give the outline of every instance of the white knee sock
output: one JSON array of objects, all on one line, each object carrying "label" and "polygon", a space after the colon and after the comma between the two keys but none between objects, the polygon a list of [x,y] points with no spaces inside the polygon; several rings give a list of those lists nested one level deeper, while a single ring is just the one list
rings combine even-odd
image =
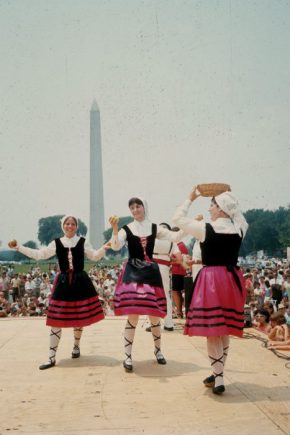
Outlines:
[{"label": "white knee sock", "polygon": [[223,361],[224,357],[223,352],[223,343],[221,337],[217,336],[213,336],[215,337],[207,337],[207,343],[208,355],[213,371],[213,373],[215,377],[215,387],[222,385],[224,385],[223,376],[223,368],[224,366]]},{"label": "white knee sock", "polygon": [[157,359],[162,358],[164,358],[162,353],[161,352],[161,333],[160,318],[158,317],[153,316],[149,316],[151,324],[151,332],[153,337],[155,350],[154,348],[154,353]]},{"label": "white knee sock", "polygon": [[80,347],[79,345],[83,330],[82,326],[77,328],[74,328],[74,347],[72,353],[79,353]]},{"label": "white knee sock", "polygon": [[59,342],[61,337],[62,331],[62,329],[58,328],[51,328],[50,334],[49,347],[49,361],[51,362],[55,362],[55,357]]},{"label": "white knee sock", "polygon": [[226,360],[228,355],[229,347],[230,340],[228,335],[224,335],[226,336],[221,336],[223,347],[223,364],[225,368],[225,366]]},{"label": "white knee sock", "polygon": [[126,324],[124,332],[124,340],[125,356],[125,360],[126,364],[131,365],[132,365],[132,354],[131,356],[133,343],[134,342],[135,330],[138,323],[139,316],[137,315],[129,315]]}]

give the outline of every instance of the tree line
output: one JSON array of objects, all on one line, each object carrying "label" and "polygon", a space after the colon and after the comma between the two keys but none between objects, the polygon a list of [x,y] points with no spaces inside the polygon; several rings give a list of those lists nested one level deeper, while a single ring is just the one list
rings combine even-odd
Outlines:
[{"label": "tree line", "polygon": [[253,209],[249,210],[244,214],[249,226],[247,233],[242,245],[241,252],[241,256],[249,255],[258,251],[263,250],[267,256],[271,256],[286,257],[286,253],[287,247],[290,247],[290,204],[287,208],[280,207],[276,210]]},{"label": "tree line", "polygon": [[[243,256],[254,254],[258,251],[263,250],[265,254],[269,256],[286,257],[286,253],[287,247],[290,247],[290,204],[287,208],[280,207],[276,210],[252,209],[245,212],[245,218],[249,224],[249,228],[245,238],[243,241],[240,254]],[[63,215],[57,215],[41,218],[38,223],[38,239],[41,245],[47,245],[53,240],[63,235],[60,225],[60,220]],[[21,254],[14,251],[2,251],[0,254],[0,260],[15,261],[22,261],[25,257]],[[87,234],[87,227],[85,223],[79,220],[78,234],[84,236]],[[119,228],[133,221],[131,216],[120,217],[119,224]],[[110,240],[112,232],[112,228],[108,228],[103,233],[105,242]],[[111,250],[107,251],[110,256],[118,255],[125,255],[127,249],[124,247],[122,251],[117,253]],[[37,247],[36,241],[28,241],[23,245],[33,248]]]}]

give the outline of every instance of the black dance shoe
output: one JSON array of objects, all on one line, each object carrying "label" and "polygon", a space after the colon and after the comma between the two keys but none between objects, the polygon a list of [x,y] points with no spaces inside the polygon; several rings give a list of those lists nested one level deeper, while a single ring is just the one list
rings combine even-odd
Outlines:
[{"label": "black dance shoe", "polygon": [[157,356],[158,355],[154,355],[156,356],[157,363],[161,365],[166,365],[167,363],[167,362],[163,355]]},{"label": "black dance shoe", "polygon": [[213,387],[213,393],[218,395],[222,394],[225,390],[225,389],[224,385],[219,385],[221,386]]},{"label": "black dance shoe", "polygon": [[208,377],[203,380],[203,384],[207,387],[214,387],[215,379],[214,375],[212,375]]},{"label": "black dance shoe", "polygon": [[123,367],[124,367],[126,372],[132,372],[133,370],[133,365],[131,364],[126,363],[125,359],[123,362]]},{"label": "black dance shoe", "polygon": [[74,346],[73,352],[72,353],[72,357],[73,359],[81,357],[80,356],[80,350],[78,346]]},{"label": "black dance shoe", "polygon": [[50,361],[48,362],[47,362],[39,366],[39,369],[42,370],[48,369],[55,366],[56,362],[54,361]]},{"label": "black dance shoe", "polygon": [[168,327],[164,326],[164,330],[169,331],[174,331],[174,327]]}]

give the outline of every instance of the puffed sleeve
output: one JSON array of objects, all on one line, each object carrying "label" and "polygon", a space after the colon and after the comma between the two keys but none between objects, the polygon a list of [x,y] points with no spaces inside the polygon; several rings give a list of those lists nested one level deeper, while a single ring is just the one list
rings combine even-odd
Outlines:
[{"label": "puffed sleeve", "polygon": [[18,245],[18,251],[28,257],[33,259],[37,261],[40,260],[44,260],[49,258],[55,255],[56,253],[56,248],[55,241],[53,241],[46,247],[45,247],[38,249],[34,249],[26,247],[22,245]]},{"label": "puffed sleeve", "polygon": [[184,203],[177,208],[175,213],[173,219],[174,224],[183,230],[187,234],[191,235],[200,241],[204,242],[205,236],[205,223],[202,221],[198,221],[193,218],[187,217],[190,206],[192,203],[188,198]]},{"label": "puffed sleeve", "polygon": [[85,254],[89,259],[93,261],[97,261],[104,257],[106,253],[106,251],[103,246],[99,249],[93,249],[93,248],[89,242],[85,242],[85,244],[84,248]]},{"label": "puffed sleeve", "polygon": [[171,231],[159,225],[157,225],[157,231],[156,238],[162,240],[169,240],[167,241],[178,243],[181,239],[185,237],[186,233],[182,230],[176,231]]},{"label": "puffed sleeve", "polygon": [[122,228],[121,228],[118,233],[117,235],[112,234],[111,241],[110,239],[111,244],[111,248],[112,250],[117,251],[121,249],[125,244],[126,243],[127,235],[124,229]]}]

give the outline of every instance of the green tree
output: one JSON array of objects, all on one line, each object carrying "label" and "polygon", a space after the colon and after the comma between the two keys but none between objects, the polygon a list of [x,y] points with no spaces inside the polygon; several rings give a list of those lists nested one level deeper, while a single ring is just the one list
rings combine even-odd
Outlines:
[{"label": "green tree", "polygon": [[[64,235],[61,227],[60,219],[65,215],[56,215],[54,216],[50,216],[43,218],[39,219],[38,226],[39,224],[38,233],[38,239],[42,245],[47,245],[53,240]],[[85,236],[87,232],[87,227],[79,218],[78,223],[78,229],[77,234]]]},{"label": "green tree", "polygon": [[31,241],[31,240],[23,244],[23,246],[28,247],[33,249],[37,249],[37,243],[35,241]]},{"label": "green tree", "polygon": [[254,209],[248,210],[245,214],[246,219],[249,224],[249,228],[242,245],[241,255],[247,255],[252,253],[256,253],[256,251],[263,250],[269,255],[281,256],[285,254],[286,248],[290,242],[290,207],[286,208],[281,207],[278,209],[273,211],[260,209]]}]

